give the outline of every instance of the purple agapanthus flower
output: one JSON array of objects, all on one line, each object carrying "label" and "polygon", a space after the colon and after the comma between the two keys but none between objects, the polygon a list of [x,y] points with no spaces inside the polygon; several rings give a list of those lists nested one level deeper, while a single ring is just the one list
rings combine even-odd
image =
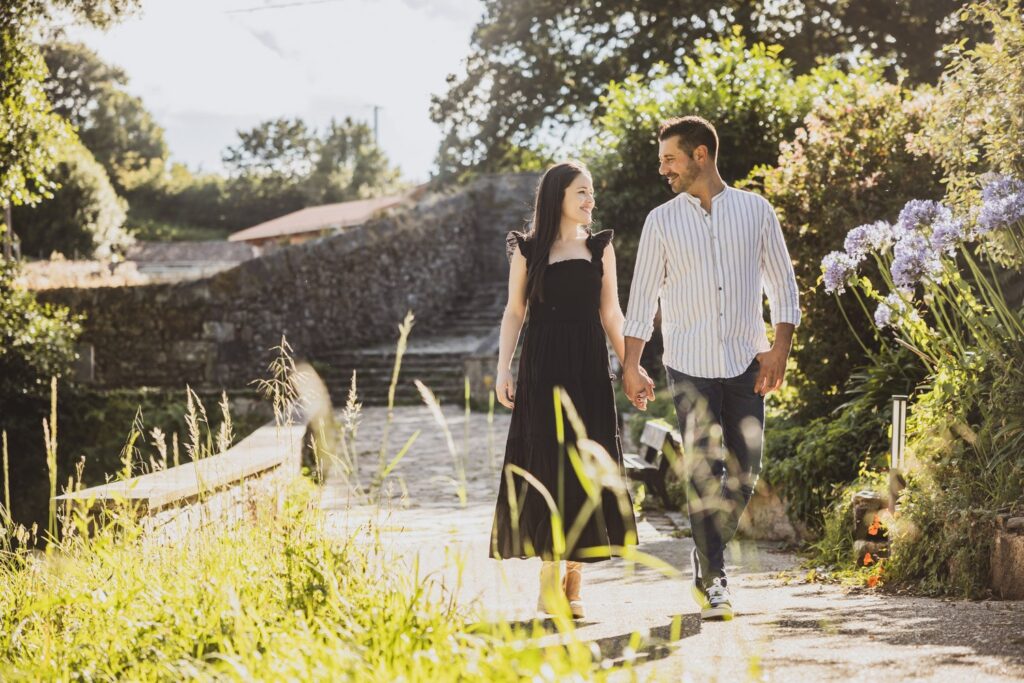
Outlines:
[{"label": "purple agapanthus flower", "polygon": [[933,276],[942,270],[938,257],[925,237],[919,233],[907,233],[897,242],[894,248],[894,257],[891,267],[891,273],[895,284],[902,288],[913,288],[918,282]]},{"label": "purple agapanthus flower", "polygon": [[965,239],[965,231],[963,223],[960,219],[951,216],[947,218],[941,218],[933,224],[930,239],[930,244],[933,250],[937,254],[945,253],[951,256],[955,254],[956,246]]},{"label": "purple agapanthus flower", "polygon": [[845,286],[849,278],[856,270],[857,262],[844,252],[834,251],[826,255],[821,262],[825,292],[830,294],[835,292],[841,294],[845,291]]},{"label": "purple agapanthus flower", "polygon": [[897,224],[900,233],[898,237],[914,232],[920,231],[922,227],[931,226],[941,220],[952,219],[952,214],[950,210],[940,203],[932,200],[918,200],[914,199],[907,202],[898,217]]},{"label": "purple agapanthus flower", "polygon": [[911,320],[920,320],[916,311],[907,305],[907,300],[911,296],[911,292],[904,291],[902,294],[895,292],[889,294],[884,301],[880,302],[874,314],[874,320],[877,327],[881,329],[895,325],[900,317],[906,316]]},{"label": "purple agapanthus flower", "polygon": [[885,221],[876,221],[876,222],[855,227],[848,232],[844,244],[847,254],[855,260],[859,261],[868,254],[874,252],[883,252],[894,243],[893,226]]},{"label": "purple agapanthus flower", "polygon": [[984,234],[1013,224],[1024,219],[1024,181],[1005,175],[1000,175],[995,177],[982,189],[982,204],[979,212],[975,234]]}]

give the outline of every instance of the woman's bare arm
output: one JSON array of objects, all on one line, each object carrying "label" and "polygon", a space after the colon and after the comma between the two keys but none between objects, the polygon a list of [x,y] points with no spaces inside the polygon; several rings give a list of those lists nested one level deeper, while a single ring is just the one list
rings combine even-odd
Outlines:
[{"label": "woman's bare arm", "polygon": [[514,250],[510,266],[508,290],[508,299],[503,316],[499,336],[499,356],[495,389],[499,402],[511,409],[514,398],[514,384],[511,378],[511,364],[527,310],[526,295],[526,286],[527,270],[526,261],[517,246]]},{"label": "woman's bare arm", "polygon": [[621,365],[624,365],[625,355],[625,344],[623,334],[624,315],[621,308],[618,296],[617,287],[616,260],[613,246],[609,243],[605,249],[602,257],[603,275],[601,289],[600,314],[603,328]]}]

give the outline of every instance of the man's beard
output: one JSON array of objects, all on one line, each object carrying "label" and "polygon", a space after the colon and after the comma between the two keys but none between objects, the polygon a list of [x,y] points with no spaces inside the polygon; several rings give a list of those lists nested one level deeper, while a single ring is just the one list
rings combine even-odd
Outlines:
[{"label": "man's beard", "polygon": [[670,183],[671,189],[677,193],[687,192],[688,190],[696,180],[698,175],[696,172],[688,175],[676,175],[676,183]]}]

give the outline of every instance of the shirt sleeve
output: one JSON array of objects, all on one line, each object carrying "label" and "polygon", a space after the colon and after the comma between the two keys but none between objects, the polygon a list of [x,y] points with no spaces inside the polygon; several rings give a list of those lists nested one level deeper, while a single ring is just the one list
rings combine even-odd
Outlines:
[{"label": "shirt sleeve", "polygon": [[790,323],[797,327],[800,323],[801,313],[799,302],[799,292],[792,263],[785,242],[780,223],[772,207],[765,202],[766,215],[762,227],[762,249],[761,260],[764,288],[768,297],[772,326],[782,323]]},{"label": "shirt sleeve", "polygon": [[654,332],[654,318],[660,293],[666,278],[665,254],[660,225],[651,212],[646,219],[640,238],[623,329],[623,335],[648,341]]}]

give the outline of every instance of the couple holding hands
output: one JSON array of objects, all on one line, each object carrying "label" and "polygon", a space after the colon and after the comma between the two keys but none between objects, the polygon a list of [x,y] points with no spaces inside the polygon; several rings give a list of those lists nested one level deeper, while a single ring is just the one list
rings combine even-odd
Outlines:
[{"label": "couple holding hands", "polygon": [[[606,339],[621,363],[623,392],[640,411],[655,399],[654,382],[639,363],[643,349],[654,330],[654,318],[660,299],[665,367],[680,429],[684,435],[683,474],[695,549],[691,553],[693,592],[703,618],[729,619],[733,615],[723,554],[755,486],[761,463],[765,396],[781,385],[800,309],[794,272],[775,211],[764,197],[727,186],[717,170],[718,136],[712,124],[697,116],[666,120],[659,130],[659,172],[677,196],[649,212],[640,237],[626,315],[618,302],[613,231],[590,232],[595,200],[593,181],[585,166],[569,161],[548,168],[538,186],[530,231],[509,233],[509,297],[501,325],[496,394],[512,414],[491,537],[490,555],[496,559],[538,557],[542,559],[539,609],[549,613],[563,594],[575,618],[586,616],[581,596],[582,563],[613,557],[637,542],[636,524],[625,481]],[[515,380],[510,368],[527,309],[530,317]],[[769,343],[762,309],[767,293],[775,342]]]}]

